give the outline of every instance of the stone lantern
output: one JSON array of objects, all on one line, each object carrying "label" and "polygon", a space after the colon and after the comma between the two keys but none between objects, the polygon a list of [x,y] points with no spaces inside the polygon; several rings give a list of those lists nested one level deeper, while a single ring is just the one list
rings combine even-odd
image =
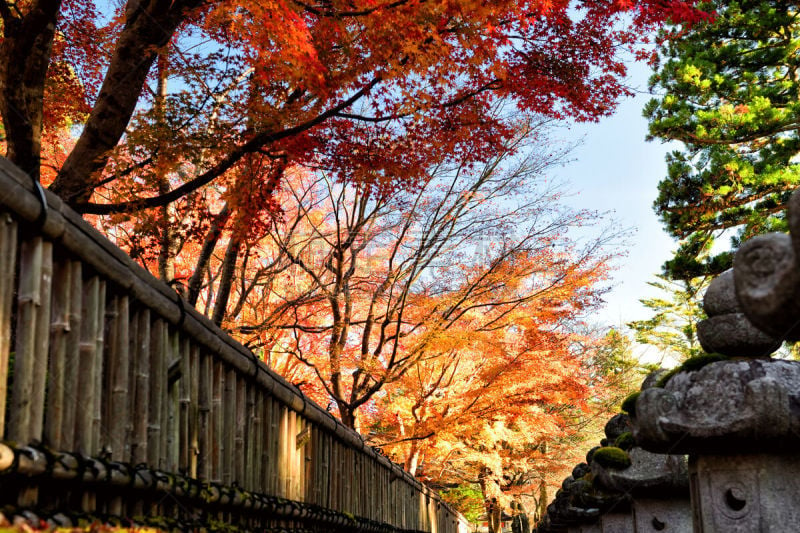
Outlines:
[{"label": "stone lantern", "polygon": [[651,453],[636,446],[631,436],[628,415],[618,414],[608,421],[602,446],[598,446],[589,451],[586,462],[575,467],[571,475],[565,479],[553,502],[548,507],[547,517],[537,528],[537,533],[647,533],[652,531],[685,532],[691,530],[691,515],[689,501],[689,484],[685,456],[669,456]]},{"label": "stone lantern", "polygon": [[756,237],[743,244],[736,255],[733,268],[713,281],[704,297],[704,307],[709,318],[698,326],[699,342],[710,355],[689,360],[670,376],[663,377],[658,386],[643,390],[636,401],[632,426],[636,442],[648,451],[665,454],[688,454],[690,483],[695,533],[719,533],[800,532],[800,362],[774,359],[769,356],[786,340],[800,340],[800,266],[797,259],[800,248],[800,198],[796,192],[790,201],[789,218],[791,236],[777,233]]}]

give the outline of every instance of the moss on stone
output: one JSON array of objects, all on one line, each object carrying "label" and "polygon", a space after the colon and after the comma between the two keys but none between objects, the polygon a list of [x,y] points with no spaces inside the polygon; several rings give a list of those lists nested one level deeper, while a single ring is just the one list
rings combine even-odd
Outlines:
[{"label": "moss on stone", "polygon": [[631,417],[635,417],[635,408],[637,399],[641,393],[641,391],[636,391],[626,397],[623,401],[621,405],[621,410],[626,413]]},{"label": "moss on stone", "polygon": [[712,353],[695,357],[688,359],[681,364],[682,371],[696,371],[711,363],[722,361],[729,360],[729,357],[719,353]]},{"label": "moss on stone", "polygon": [[661,388],[663,388],[670,379],[679,372],[690,372],[699,370],[711,363],[729,360],[730,358],[724,354],[716,353],[711,353],[694,357],[686,360],[679,366],[671,370],[659,379],[655,386]]},{"label": "moss on stone", "polygon": [[617,447],[604,447],[596,451],[593,455],[593,460],[604,468],[623,469],[631,465],[631,461],[626,451]]},{"label": "moss on stone", "polygon": [[614,442],[614,446],[623,450],[627,451],[634,447],[636,443],[634,438],[631,432],[625,432],[620,435]]},{"label": "moss on stone", "polygon": [[664,388],[669,380],[675,375],[682,370],[680,366],[672,369],[660,377],[654,386],[658,388]]}]

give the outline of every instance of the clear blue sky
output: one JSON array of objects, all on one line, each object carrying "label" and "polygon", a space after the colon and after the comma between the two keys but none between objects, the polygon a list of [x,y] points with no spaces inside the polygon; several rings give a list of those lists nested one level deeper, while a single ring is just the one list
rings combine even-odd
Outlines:
[{"label": "clear blue sky", "polygon": [[[640,298],[657,294],[646,282],[653,280],[676,243],[664,231],[652,207],[657,194],[657,185],[666,172],[665,153],[677,145],[668,146],[658,141],[646,142],[647,121],[642,117],[641,110],[651,96],[638,91],[637,96],[623,100],[614,116],[603,119],[598,123],[575,125],[561,134],[568,140],[584,139],[573,155],[574,161],[557,171],[574,194],[567,202],[576,207],[611,212],[620,226],[633,228],[635,232],[628,238],[627,256],[617,260],[618,269],[614,274],[614,287],[608,295],[605,312],[596,318],[609,326],[619,326],[629,321],[649,317],[649,312],[638,302]],[[650,71],[646,65],[637,64],[630,67],[630,85],[645,92]]]}]

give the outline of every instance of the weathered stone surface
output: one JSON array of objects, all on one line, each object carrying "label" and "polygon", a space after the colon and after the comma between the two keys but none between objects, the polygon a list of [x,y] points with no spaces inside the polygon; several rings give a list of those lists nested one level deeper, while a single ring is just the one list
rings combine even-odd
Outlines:
[{"label": "weathered stone surface", "polygon": [[741,308],[736,296],[734,281],[734,274],[732,269],[728,269],[713,280],[709,285],[703,299],[703,306],[704,310],[708,316],[713,316],[740,312]]},{"label": "weathered stone surface", "polygon": [[635,533],[633,514],[629,512],[613,512],[604,515],[601,519],[601,529],[602,533]]},{"label": "weathered stone surface", "polygon": [[782,340],[766,333],[756,327],[742,312],[736,296],[734,272],[731,268],[713,280],[704,296],[704,309],[709,318],[699,323],[697,327],[697,334],[701,345],[706,352],[739,357],[756,357],[769,355],[780,347]]},{"label": "weathered stone surface", "polygon": [[787,212],[787,218],[789,225],[792,242],[795,253],[800,257],[800,189],[796,189],[792,194],[788,203]]},{"label": "weathered stone surface", "polygon": [[576,465],[572,472],[572,477],[575,479],[581,478],[590,472],[591,470],[588,464],[584,463],[580,463]]},{"label": "weathered stone surface", "polygon": [[770,336],[754,326],[743,313],[729,313],[723,315],[713,316],[698,323],[697,328],[697,336],[703,349],[709,353],[719,353],[733,357],[758,357],[770,355],[778,349],[782,343],[781,339]]},{"label": "weathered stone surface", "polygon": [[641,390],[643,390],[655,386],[661,378],[663,376],[669,372],[669,370],[664,368],[660,368],[647,375],[643,382],[641,386]]},{"label": "weathered stone surface", "polygon": [[651,453],[639,447],[635,447],[628,452],[632,464],[626,469],[606,469],[595,463],[592,464],[592,471],[597,481],[610,490],[630,494],[635,500],[641,497],[684,498],[688,499],[689,489],[687,458],[683,455],[672,455]]},{"label": "weathered stone surface", "polygon": [[600,514],[600,509],[591,505],[586,505],[582,502],[578,503],[582,499],[578,497],[582,491],[587,490],[587,483],[579,480],[572,483],[567,490],[562,489],[557,492],[554,501],[547,506],[547,512],[552,526],[558,526],[565,527],[578,526],[583,523],[596,521]]},{"label": "weathered stone surface", "polygon": [[635,499],[633,510],[636,533],[655,533],[659,532],[674,533],[688,533],[692,531],[692,512],[688,495],[688,486],[686,498],[681,499]]},{"label": "weathered stone surface", "polygon": [[771,233],[755,237],[742,244],[735,257],[734,264],[734,280],[737,297],[743,312],[754,325],[773,337],[792,340],[797,340],[800,332],[797,321],[800,316],[800,270],[791,237],[785,234]]},{"label": "weathered stone surface", "polygon": [[577,525],[569,527],[567,530],[568,533],[602,533],[602,531],[599,524],[586,524],[582,525]]},{"label": "weathered stone surface", "polygon": [[800,443],[800,362],[793,361],[753,359],[714,362],[694,372],[681,372],[672,377],[663,388],[651,388],[643,390],[636,402],[636,416],[631,422],[637,444],[650,451],[661,453],[704,453],[723,454],[753,452],[775,452],[796,450]]},{"label": "weathered stone surface", "polygon": [[797,502],[800,497],[800,457],[795,453],[784,455],[755,454],[751,455],[708,455],[695,458],[690,462],[693,502],[698,520],[694,531],[698,533],[800,533],[800,507]]},{"label": "weathered stone surface", "polygon": [[630,431],[629,420],[627,415],[623,414],[615,414],[606,424],[604,430],[606,437],[612,445],[616,439],[623,433]]},{"label": "weathered stone surface", "polygon": [[597,450],[601,448],[601,446],[595,446],[588,451],[586,457],[586,463],[591,463],[594,454]]}]

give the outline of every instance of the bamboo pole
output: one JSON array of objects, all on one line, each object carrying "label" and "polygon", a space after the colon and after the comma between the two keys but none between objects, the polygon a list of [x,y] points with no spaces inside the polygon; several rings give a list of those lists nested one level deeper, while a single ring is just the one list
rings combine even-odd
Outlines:
[{"label": "bamboo pole", "polygon": [[[75,437],[78,451],[85,455],[93,455],[93,420],[95,403],[100,401],[95,388],[96,379],[94,374],[97,368],[95,361],[95,356],[97,349],[98,314],[100,295],[100,279],[96,276],[92,276],[83,282],[82,297],[79,365],[78,388],[82,395],[81,404],[76,413]],[[92,512],[95,508],[94,499],[91,493],[81,493],[81,509],[86,512]]]},{"label": "bamboo pole", "polygon": [[129,318],[128,333],[129,339],[128,352],[129,356],[128,373],[128,381],[129,393],[126,401],[128,414],[127,427],[128,437],[129,441],[128,446],[128,456],[125,461],[131,461],[135,447],[134,420],[140,408],[136,402],[137,372],[137,365],[139,340],[139,318],[142,309],[135,300],[131,300],[129,304]]},{"label": "bamboo pole", "polygon": [[177,468],[179,460],[178,395],[178,387],[176,382],[169,382],[169,372],[180,364],[179,339],[176,331],[167,326],[164,331],[164,341],[166,346],[163,372],[167,376],[166,393],[166,400],[162,404],[162,439],[161,443],[163,460],[162,468],[167,471],[173,471]]},{"label": "bamboo pole", "polygon": [[349,481],[350,481],[350,506],[354,514],[360,514],[362,511],[361,507],[363,494],[362,490],[363,468],[360,460],[361,456],[352,449],[348,447],[348,452],[350,459],[350,464],[352,465],[354,474]]},{"label": "bamboo pole", "polygon": [[242,376],[237,376],[236,381],[236,399],[234,439],[234,480],[241,486],[247,488],[245,477],[246,456],[245,439],[246,413],[247,408],[246,401],[246,384]]},{"label": "bamboo pole", "polygon": [[264,482],[263,469],[260,464],[262,451],[264,447],[265,428],[264,407],[264,391],[253,385],[251,389],[254,399],[254,417],[252,421],[252,428],[253,436],[249,464],[253,474],[253,490],[260,492],[265,492]]},{"label": "bamboo pole", "polygon": [[264,429],[263,427],[264,436],[261,457],[261,464],[263,483],[263,492],[270,494],[277,494],[274,490],[274,466],[276,459],[274,442],[276,441],[276,430],[274,418],[274,400],[268,396],[263,399],[264,412],[263,410]]},{"label": "bamboo pole", "polygon": [[281,403],[273,399],[272,404],[272,419],[271,424],[272,428],[272,452],[271,461],[273,485],[272,488],[273,494],[282,495],[282,459],[283,455],[282,446],[282,437],[283,415],[284,411]]},{"label": "bamboo pole", "polygon": [[[355,509],[356,493],[354,489],[354,485],[357,480],[358,474],[357,466],[354,460],[352,449],[348,446],[344,446],[344,452],[345,461],[339,473],[344,479],[344,492],[347,511],[352,513]],[[344,475],[345,472],[351,472],[349,476]]]},{"label": "bamboo pole", "polygon": [[79,450],[79,442],[76,436],[77,412],[80,395],[80,364],[82,325],[83,292],[82,265],[80,261],[71,261],[70,274],[69,328],[66,335],[66,357],[64,374],[63,417],[61,430],[64,448],[72,450]]},{"label": "bamboo pole", "polygon": [[193,343],[189,345],[189,367],[190,371],[189,388],[189,399],[190,403],[189,418],[189,444],[190,448],[189,469],[189,475],[197,479],[198,471],[199,443],[199,398],[200,354],[199,347]]},{"label": "bamboo pole", "polygon": [[246,413],[244,422],[245,438],[245,475],[244,480],[247,490],[255,491],[259,489],[256,484],[256,473],[258,469],[255,468],[257,459],[255,447],[255,436],[260,430],[260,425],[259,416],[256,410],[255,386],[245,380],[246,390]]},{"label": "bamboo pole", "polygon": [[130,456],[129,421],[129,413],[128,409],[130,389],[129,381],[130,359],[130,340],[129,333],[130,317],[129,300],[127,296],[123,295],[116,299],[116,313],[113,344],[111,348],[111,354],[109,371],[111,379],[110,417],[108,421],[110,440],[110,451],[114,460],[123,461]]},{"label": "bamboo pole", "polygon": [[336,473],[338,466],[338,448],[337,444],[334,440],[330,440],[330,458],[328,479],[329,479],[329,507],[336,510],[340,510],[341,507],[338,494],[338,477]]},{"label": "bamboo pole", "polygon": [[[107,377],[107,393],[102,426],[107,434],[104,446],[106,453],[110,454],[112,460],[121,461],[127,460],[130,454],[131,441],[131,429],[129,413],[130,387],[130,316],[129,301],[126,294],[112,298],[113,320],[109,322],[106,351]],[[115,494],[106,499],[105,511],[114,516],[123,516],[124,501],[121,495]]]},{"label": "bamboo pole", "polygon": [[7,439],[25,444],[29,443],[34,437],[32,427],[32,400],[36,351],[36,329],[37,309],[41,304],[42,267],[44,247],[42,237],[36,237],[23,241],[20,250],[20,276],[17,303],[17,319],[13,382],[13,386],[8,416]]},{"label": "bamboo pole", "polygon": [[319,493],[320,487],[317,478],[319,471],[319,459],[318,454],[320,446],[319,443],[319,432],[317,426],[312,426],[311,432],[310,447],[305,456],[306,464],[306,471],[307,475],[305,501],[317,504],[319,501]]},{"label": "bamboo pole", "polygon": [[45,404],[46,398],[48,361],[50,338],[50,327],[52,300],[53,257],[53,246],[51,242],[44,241],[42,247],[42,266],[40,288],[40,304],[37,308],[34,348],[34,362],[31,404],[31,435],[34,440],[42,441],[43,433]]},{"label": "bamboo pole", "polygon": [[65,398],[65,381],[67,349],[70,324],[70,306],[72,265],[68,258],[61,256],[55,264],[53,282],[53,295],[50,340],[51,349],[48,374],[46,418],[45,423],[44,440],[45,444],[56,450],[65,449],[69,445],[65,442],[63,433]]},{"label": "bamboo pole", "polygon": [[191,382],[192,378],[191,373],[190,349],[189,338],[184,338],[180,343],[180,363],[181,373],[177,384],[178,386],[178,448],[179,456],[178,469],[180,472],[187,473],[191,470],[190,459],[192,452],[192,446],[190,442],[190,432]]},{"label": "bamboo pole", "polygon": [[304,420],[304,430],[308,431],[307,441],[300,451],[301,471],[301,486],[302,484],[301,497],[301,501],[313,501],[313,495],[310,493],[313,482],[314,467],[313,458],[313,453],[315,448],[314,439],[316,432],[313,426]]},{"label": "bamboo pole", "polygon": [[99,447],[106,456],[110,456],[112,448],[110,431],[111,427],[109,421],[111,417],[111,401],[113,390],[113,383],[111,375],[113,371],[113,362],[116,358],[115,354],[118,347],[117,339],[118,335],[118,299],[115,295],[111,294],[107,303],[105,312],[100,323],[104,331],[104,341],[102,351],[103,367],[103,374],[101,379],[100,422],[97,426],[100,434]]},{"label": "bamboo pole", "polygon": [[92,428],[92,441],[91,454],[94,455],[101,453],[101,433],[104,428],[103,423],[103,410],[106,399],[103,395],[105,370],[104,359],[105,332],[106,290],[106,283],[102,278],[99,282],[98,291],[97,326],[96,330],[93,373],[95,397],[93,405]]},{"label": "bamboo pole", "polygon": [[316,476],[316,464],[315,460],[316,456],[317,442],[318,433],[315,427],[310,424],[306,424],[310,433],[308,441],[302,451],[303,469],[303,501],[310,502],[314,502],[317,500],[316,495],[315,474]]},{"label": "bamboo pole", "polygon": [[198,476],[205,481],[209,481],[212,477],[212,455],[211,451],[212,443],[212,367],[211,356],[204,352],[200,352],[199,358],[198,401],[198,446],[199,450],[198,461]]},{"label": "bamboo pole", "polygon": [[144,463],[148,458],[148,428],[150,408],[150,375],[151,353],[151,319],[150,310],[146,308],[141,308],[136,315],[135,319],[137,323],[136,328],[134,358],[134,403],[131,407],[133,422],[132,434],[133,434],[131,455],[133,464]]},{"label": "bamboo pole", "polygon": [[222,436],[223,446],[221,450],[222,458],[222,482],[227,485],[231,484],[234,479],[234,456],[236,432],[236,373],[234,369],[229,367],[225,371],[225,376],[222,407],[224,412],[224,416],[222,428]]},{"label": "bamboo pole", "polygon": [[[14,373],[14,381],[9,416],[8,436],[9,440],[25,443],[42,440],[46,371],[48,365],[49,333],[52,273],[52,244],[44,241],[38,236],[23,242],[20,251],[20,275],[17,311],[17,322]],[[21,507],[31,507],[37,504],[39,493],[38,488],[32,483],[18,489],[17,504]]]},{"label": "bamboo pole", "polygon": [[216,482],[221,482],[223,469],[222,464],[222,455],[224,448],[224,429],[222,401],[225,383],[225,378],[223,364],[219,361],[214,361],[213,366],[213,379],[212,383],[213,387],[212,398],[212,437],[212,480]]},{"label": "bamboo pole", "polygon": [[11,345],[11,318],[14,290],[17,244],[17,223],[8,213],[2,212],[0,216],[0,436],[6,435],[5,426],[6,422],[5,418],[8,393],[7,387],[9,371],[9,356]]},{"label": "bamboo pole", "polygon": [[290,460],[288,444],[289,424],[289,410],[283,406],[280,406],[281,419],[280,417],[278,464],[279,492],[280,496],[288,498],[290,493],[290,470],[289,466]]},{"label": "bamboo pole", "polygon": [[295,411],[289,411],[289,428],[287,436],[287,453],[289,460],[289,498],[294,499],[298,499],[299,482],[298,461],[299,451],[296,446],[297,436],[300,430],[297,417]]},{"label": "bamboo pole", "polygon": [[375,518],[376,504],[375,494],[380,488],[377,484],[377,480],[374,476],[373,463],[365,458],[364,463],[364,468],[365,474],[364,476],[365,484],[363,489],[364,497],[365,516],[371,518]]},{"label": "bamboo pole", "polygon": [[161,444],[161,435],[163,427],[162,410],[166,386],[164,333],[166,328],[165,322],[161,318],[156,318],[151,327],[151,332],[149,370],[149,394],[147,440],[147,463],[155,467],[161,464],[163,451]]},{"label": "bamboo pole", "polygon": [[320,504],[326,507],[330,505],[331,500],[331,496],[330,492],[331,486],[330,480],[331,476],[330,472],[331,450],[331,437],[326,434],[323,437],[322,466],[322,498]]}]

